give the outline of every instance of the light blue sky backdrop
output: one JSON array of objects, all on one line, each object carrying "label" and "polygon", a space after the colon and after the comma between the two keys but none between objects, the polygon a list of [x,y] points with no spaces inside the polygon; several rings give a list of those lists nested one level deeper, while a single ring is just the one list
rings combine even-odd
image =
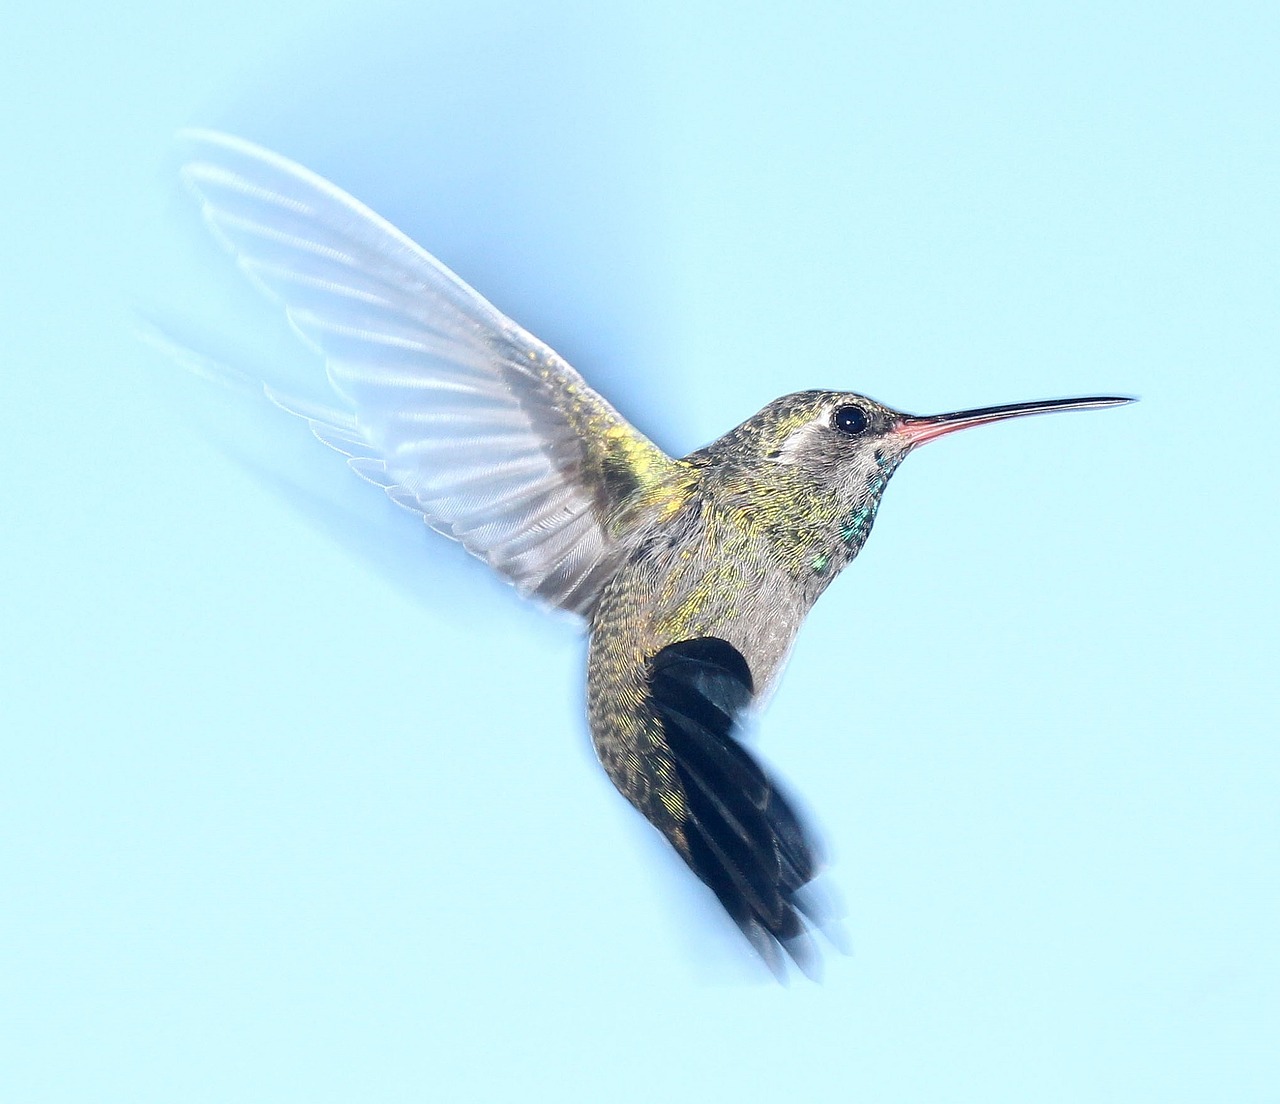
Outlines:
[{"label": "light blue sky backdrop", "polygon": [[[132,3],[108,14],[56,2],[8,20],[4,89],[4,425],[0,816],[0,1078],[11,1101],[479,1101],[515,1099],[909,1101],[1274,1101],[1280,1093],[1280,832],[1276,689],[1277,178],[1277,7],[1264,3],[772,5],[415,5],[232,2],[202,7]],[[763,753],[814,811],[832,847],[853,953],[827,955],[825,984],[763,984],[708,899],[613,792],[592,760],[581,716],[583,644],[571,625],[525,606],[456,547],[417,531],[289,423],[182,383],[131,331],[137,309],[158,312],[245,368],[295,377],[313,365],[204,233],[175,179],[174,130],[213,125],[270,145],[331,178],[399,225],[566,357],[658,442],[679,453],[706,443],[781,392],[846,386],[915,412],[1091,392],[1140,394],[1137,407],[1009,424],[930,445],[896,475],[868,549],[817,607],[758,737]]]}]

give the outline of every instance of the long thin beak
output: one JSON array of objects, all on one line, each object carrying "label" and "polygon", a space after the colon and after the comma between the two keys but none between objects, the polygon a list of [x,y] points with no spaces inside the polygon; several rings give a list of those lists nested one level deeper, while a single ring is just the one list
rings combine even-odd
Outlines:
[{"label": "long thin beak", "polygon": [[1018,417],[1064,411],[1084,410],[1128,404],[1137,400],[1130,397],[1083,397],[1029,402],[982,408],[932,416],[903,415],[894,429],[908,438],[912,446],[918,445],[956,431]]}]

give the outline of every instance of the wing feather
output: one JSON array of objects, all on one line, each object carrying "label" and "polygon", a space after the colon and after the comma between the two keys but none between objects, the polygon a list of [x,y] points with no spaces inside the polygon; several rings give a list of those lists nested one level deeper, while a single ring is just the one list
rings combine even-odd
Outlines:
[{"label": "wing feather", "polygon": [[554,351],[515,324],[410,239],[332,184],[277,155],[227,135],[198,130],[187,134],[197,151],[182,175],[201,203],[205,220],[253,281],[282,302],[293,328],[323,356],[336,408],[267,391],[279,407],[307,421],[317,440],[345,456],[351,469],[506,575],[522,592],[588,616],[620,552],[609,522],[625,504],[618,496],[663,480],[677,464],[633,428]]}]

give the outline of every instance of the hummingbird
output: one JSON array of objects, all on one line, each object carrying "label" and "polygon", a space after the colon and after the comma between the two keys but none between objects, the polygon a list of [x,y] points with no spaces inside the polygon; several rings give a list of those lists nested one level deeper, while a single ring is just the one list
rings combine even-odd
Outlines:
[{"label": "hummingbird", "polygon": [[552,349],[509,319],[425,250],[338,187],[275,153],[220,132],[188,131],[196,155],[181,170],[209,225],[254,282],[282,303],[293,328],[323,359],[333,404],[294,398],[264,384],[266,395],[395,502],[490,565],[524,595],[578,616],[589,631],[586,708],[593,747],[611,783],[665,838],[776,974],[789,958],[808,972],[814,959],[811,931],[825,920],[811,885],[824,863],[816,833],[793,799],[741,738],[743,724],[771,694],[808,610],[864,546],[893,472],[915,448],[956,431],[1031,415],[1116,406],[1131,398],[1101,396],[1026,402],[926,416],[904,413],[851,390],[806,390],[780,397],[712,443],[682,458],[672,458],[637,430]]}]

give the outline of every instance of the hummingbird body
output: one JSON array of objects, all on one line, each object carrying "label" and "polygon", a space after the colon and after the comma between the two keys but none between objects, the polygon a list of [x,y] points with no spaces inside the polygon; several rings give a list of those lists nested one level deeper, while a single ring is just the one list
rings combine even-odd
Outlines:
[{"label": "hummingbird body", "polygon": [[[867,540],[879,501],[898,458],[871,452],[866,463],[823,464],[824,450],[810,448],[803,454],[792,438],[805,435],[824,409],[839,404],[842,393],[813,391],[783,397],[712,444],[674,464],[660,508],[629,528],[622,537],[630,552],[603,589],[591,617],[592,643],[589,664],[589,688],[632,652],[643,657],[679,640],[714,635],[734,645],[748,662],[759,690],[770,688],[810,607]],[[609,742],[603,732],[596,737],[598,747]]]},{"label": "hummingbird body", "polygon": [[813,604],[865,544],[890,477],[912,448],[954,430],[1028,414],[1114,405],[1123,398],[1064,399],[924,417],[903,414],[854,392],[814,390],[783,396],[708,446],[682,459],[671,458],[635,429],[553,351],[512,322],[418,246],[334,186],[274,154],[222,134],[192,132],[200,154],[183,170],[213,231],[232,249],[245,273],[283,302],[294,329],[323,356],[337,406],[265,391],[272,402],[307,421],[320,441],[346,456],[353,470],[494,567],[525,594],[582,616],[590,630],[586,709],[594,748],[613,785],[663,834],[775,970],[782,969],[781,948],[804,967],[811,957],[807,927],[823,920],[806,888],[822,867],[813,832],[738,735],[742,718],[771,694],[796,635]]}]

